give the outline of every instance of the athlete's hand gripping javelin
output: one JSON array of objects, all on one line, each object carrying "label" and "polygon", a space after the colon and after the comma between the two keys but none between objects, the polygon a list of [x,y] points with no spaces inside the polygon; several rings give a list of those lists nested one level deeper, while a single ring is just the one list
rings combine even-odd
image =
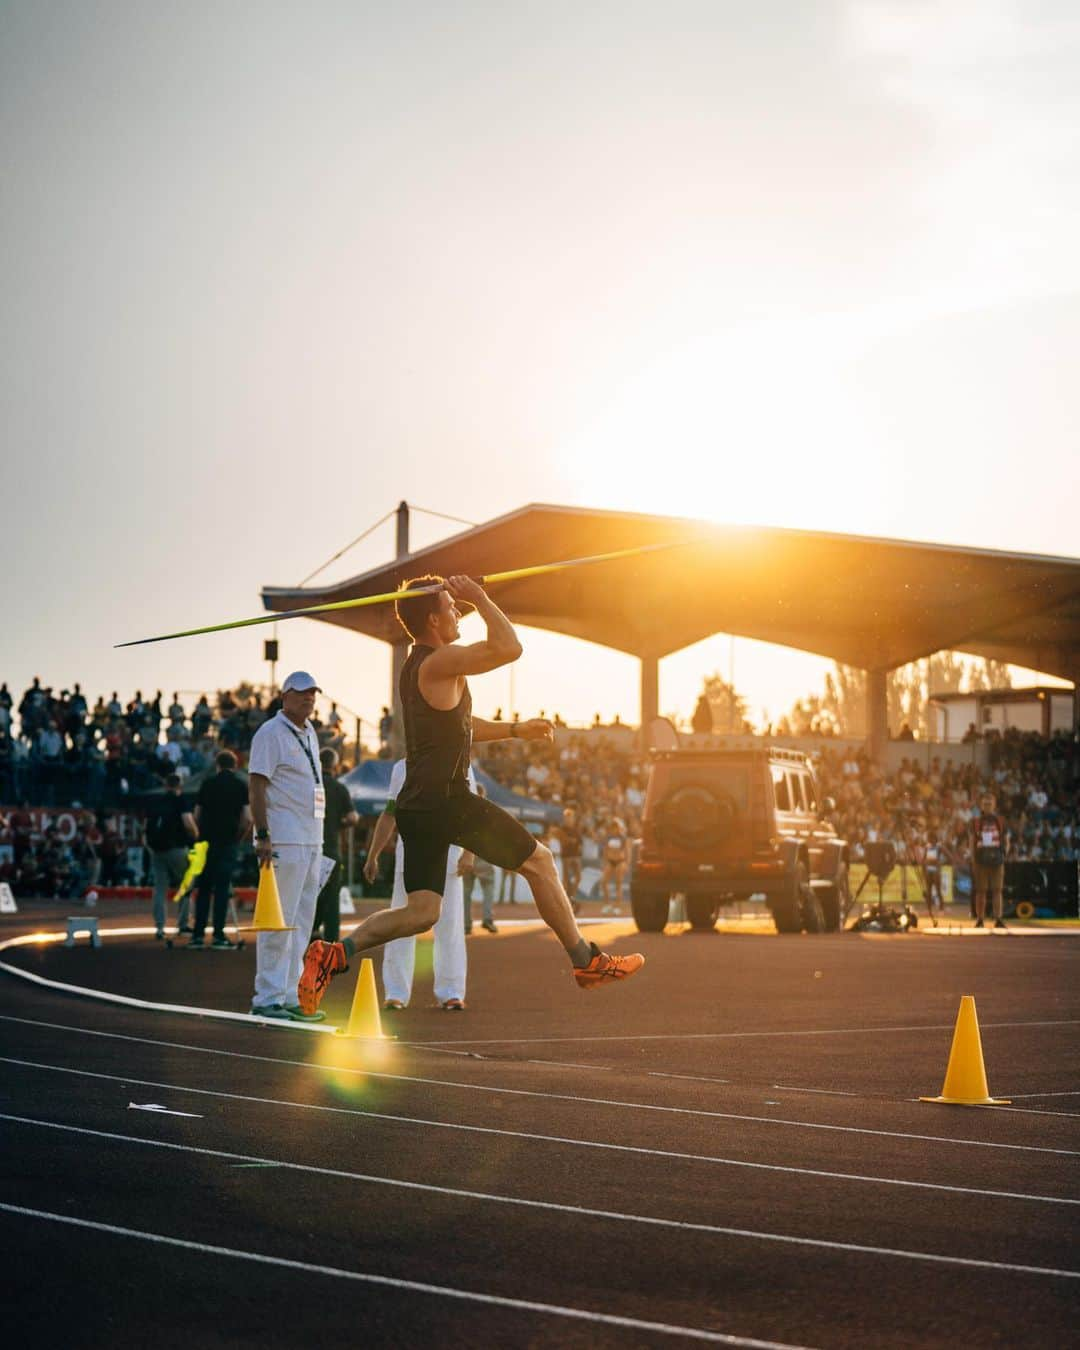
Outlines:
[{"label": "athlete's hand gripping javelin", "polygon": [[445,578],[445,588],[451,596],[457,606],[461,601],[470,609],[474,608],[478,609],[483,601],[488,599],[487,594],[480,583],[470,576],[463,574],[456,574]]}]

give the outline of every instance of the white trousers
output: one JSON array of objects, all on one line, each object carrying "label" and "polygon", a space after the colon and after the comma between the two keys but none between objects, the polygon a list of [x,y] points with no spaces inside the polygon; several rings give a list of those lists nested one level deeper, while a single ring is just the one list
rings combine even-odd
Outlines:
[{"label": "white trousers", "polygon": [[[455,872],[446,879],[440,917],[434,926],[434,996],[440,1003],[452,998],[464,1000],[466,987],[466,945],[464,927],[462,879]],[[416,937],[394,939],[384,947],[383,970],[384,997],[408,1004],[411,996],[415,964]],[[396,869],[391,904],[392,909],[402,908],[407,903],[400,865]]]},{"label": "white trousers", "polygon": [[275,873],[285,923],[295,929],[291,932],[258,933],[256,948],[256,969],[253,1006],[264,1007],[275,1004],[297,1005],[297,986],[302,970],[304,953],[310,938],[318,892],[320,845],[285,845],[276,845]]}]

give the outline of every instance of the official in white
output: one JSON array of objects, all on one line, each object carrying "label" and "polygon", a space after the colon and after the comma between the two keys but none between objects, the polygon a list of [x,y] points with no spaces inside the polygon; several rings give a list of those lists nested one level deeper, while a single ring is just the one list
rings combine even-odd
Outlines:
[{"label": "official in white", "polygon": [[282,709],[258,729],[252,741],[248,766],[250,804],[255,827],[255,850],[260,866],[274,865],[285,923],[294,929],[290,932],[259,932],[252,1014],[289,1020],[320,1021],[326,1016],[320,1011],[308,1016],[298,1007],[297,988],[313,920],[319,888],[325,797],[317,735],[310,721],[319,687],[309,672],[297,671],[287,677],[281,688]]},{"label": "official in white", "polygon": [[[464,928],[464,886],[458,868],[463,852],[460,846],[449,847],[445,885],[440,915],[433,928],[434,951],[433,966],[435,998],[446,1011],[462,1011],[465,1006],[467,961]],[[415,965],[416,937],[394,939],[385,945],[383,962],[384,1008],[398,1012],[408,1005],[411,997]],[[364,871],[369,883],[375,879],[378,859],[394,828],[394,805],[406,777],[406,760],[395,762],[390,779],[388,805],[376,824]],[[395,862],[391,909],[403,908],[407,899],[403,878],[404,852],[400,836],[395,845]],[[477,786],[471,766],[467,775],[470,789],[475,793]]]}]

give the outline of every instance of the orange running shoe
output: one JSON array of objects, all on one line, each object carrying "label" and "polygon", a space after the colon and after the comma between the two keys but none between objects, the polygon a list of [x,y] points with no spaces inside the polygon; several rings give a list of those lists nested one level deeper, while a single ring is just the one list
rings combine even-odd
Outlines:
[{"label": "orange running shoe", "polygon": [[343,943],[314,940],[307,948],[297,991],[300,1008],[309,1016],[315,1013],[332,977],[348,969]]},{"label": "orange running shoe", "polygon": [[573,974],[579,986],[585,989],[595,989],[613,982],[628,978],[638,972],[644,964],[645,958],[640,954],[633,954],[622,956],[611,955],[601,951],[592,943],[593,956],[588,966],[581,968],[575,968]]}]

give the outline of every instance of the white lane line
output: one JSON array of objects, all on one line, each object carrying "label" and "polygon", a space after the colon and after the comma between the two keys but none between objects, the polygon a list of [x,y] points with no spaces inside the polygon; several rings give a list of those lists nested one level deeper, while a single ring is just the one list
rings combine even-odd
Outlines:
[{"label": "white lane line", "polygon": [[91,1071],[23,1061],[0,1060],[29,1068],[112,1082],[122,1082],[219,1099],[380,1120],[419,1126],[642,1156],[820,1178],[996,1198],[1026,1200],[1051,1204],[1080,1205],[1076,1199],[987,1189],[764,1163],[639,1146],[633,1146],[485,1126],[476,1126],[367,1110],[261,1097],[133,1079]]},{"label": "white lane line", "polygon": [[1080,1090],[1072,1090],[1070,1091],[1044,1092],[1044,1093],[1011,1094],[1012,1101],[1013,1100],[1053,1097],[1074,1096],[1080,1096]]},{"label": "white lane line", "polygon": [[[731,1032],[640,1034],[456,1040],[404,1041],[400,1044],[418,1047],[444,1045],[521,1045],[589,1042],[732,1040],[770,1038],[831,1036],[911,1032],[954,1031],[955,1021],[944,1024],[911,1024],[899,1026],[880,1026]],[[982,1030],[998,1028],[1040,1028],[1060,1026],[1080,1026],[1080,1019],[1010,1022],[979,1022]]]},{"label": "white lane line", "polygon": [[987,1269],[999,1272],[1031,1274],[1080,1280],[1080,1271],[1006,1263],[953,1255],[891,1248],[639,1215],[432,1185],[260,1157],[132,1136],[4,1114],[0,1118],[22,1124],[126,1143],[222,1159],[231,1162],[274,1163],[282,1169],[404,1189],[616,1222],[753,1240],[913,1260],[925,1263]]},{"label": "white lane line", "polygon": [[1012,1114],[1023,1114],[1033,1116],[1042,1116],[1073,1119],[1080,1119],[1080,1113],[1013,1107],[1012,1106],[999,1108],[1003,1111]]},{"label": "white lane line", "polygon": [[696,1075],[673,1073],[658,1071],[647,1071],[647,1076],[651,1076],[693,1081],[719,1083],[720,1084],[730,1084],[731,1080],[722,1078],[710,1077]]},{"label": "white lane line", "polygon": [[[892,1131],[717,1111],[586,1097],[576,1095],[467,1083],[365,1069],[350,1069],[321,1064],[183,1044],[83,1028],[35,1022],[34,1025],[48,1026],[105,1038],[297,1068],[335,1075],[348,1075],[425,1086],[438,1086],[490,1094],[603,1106],[610,1108],[777,1125],[814,1130],[1024,1152],[1045,1153],[1069,1157],[1080,1156],[1080,1151],[972,1139],[955,1136],[932,1136],[904,1131]],[[982,1110],[1000,1112],[1009,1108],[988,1106]],[[10,1018],[27,1022],[31,1019]]]},{"label": "white lane line", "polygon": [[773,1084],[772,1089],[777,1090],[807,1093],[819,1095],[838,1095],[846,1097],[859,1097],[864,1094],[838,1090],[830,1090],[780,1084]]},{"label": "white lane line", "polygon": [[529,1059],[523,1062],[532,1064],[562,1067],[570,1067],[587,1070],[595,1072],[607,1072],[611,1071],[611,1066],[601,1066],[593,1064],[546,1060],[547,1059]]},{"label": "white lane line", "polygon": [[[146,1011],[155,1011],[251,1025],[258,1025],[328,1034],[335,1034],[338,1029],[332,1025],[294,1022],[195,1006],[160,1003],[49,979],[0,960],[1,971],[46,988],[95,1000]],[[43,945],[53,945],[66,938],[66,932],[23,935],[0,942],[0,953],[12,947]],[[101,928],[101,933],[106,936],[148,936],[154,932],[154,928]]]},{"label": "white lane line", "polygon": [[478,1292],[298,1261],[245,1250],[240,1250],[0,1202],[0,1210],[25,1217],[58,1223],[102,1233],[170,1246],[189,1251],[297,1271],[307,1276],[318,1275],[456,1300],[652,1333],[756,1350],[808,1350],[804,1347],[693,1328]]}]

